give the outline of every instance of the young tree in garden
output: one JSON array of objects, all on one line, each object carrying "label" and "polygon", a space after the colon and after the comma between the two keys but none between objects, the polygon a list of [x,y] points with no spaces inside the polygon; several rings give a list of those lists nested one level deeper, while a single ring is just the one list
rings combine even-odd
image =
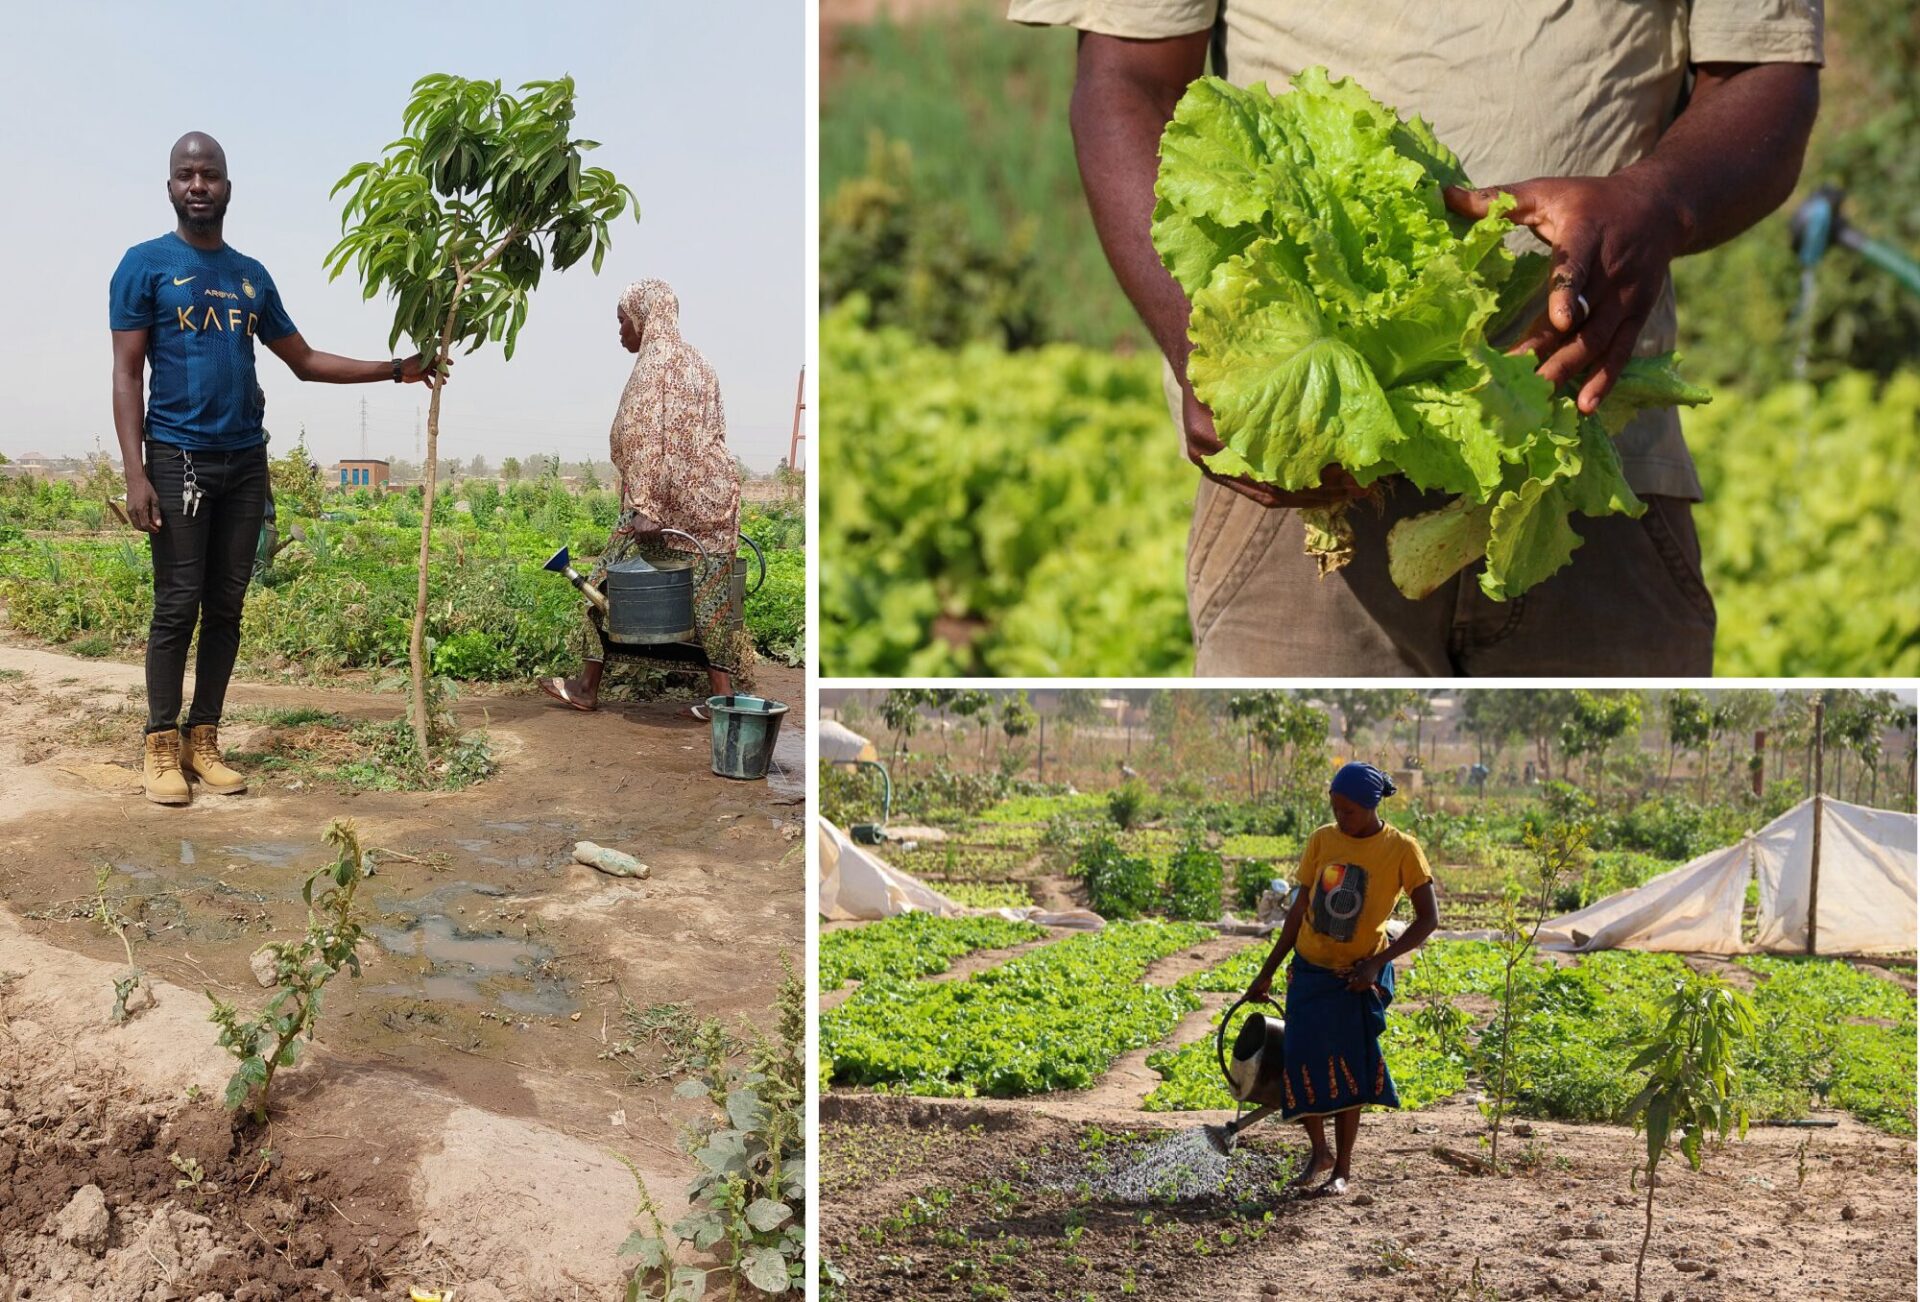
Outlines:
[{"label": "young tree in garden", "polygon": [[1605,795],[1605,758],[1613,744],[1623,736],[1636,734],[1641,722],[1641,709],[1637,693],[1617,690],[1598,692],[1576,690],[1573,694],[1572,709],[1560,728],[1562,750],[1569,757],[1588,756],[1588,778],[1594,782],[1596,797]]},{"label": "young tree in garden", "polygon": [[[1752,755],[1753,733],[1766,725],[1772,714],[1774,706],[1774,693],[1764,689],[1736,689],[1714,692],[1713,722],[1716,735],[1728,738],[1728,770],[1735,774],[1743,773]],[[1743,749],[1749,760],[1741,761],[1738,756]]]},{"label": "young tree in garden", "polygon": [[1456,716],[1462,730],[1475,739],[1478,762],[1490,768],[1495,767],[1506,744],[1523,731],[1512,699],[1521,693],[1505,690],[1468,692],[1460,697]]},{"label": "young tree in garden", "polygon": [[1735,1096],[1735,1058],[1740,1041],[1755,1031],[1753,1008],[1746,998],[1715,979],[1690,975],[1676,982],[1665,1003],[1667,1021],[1647,1039],[1627,1071],[1647,1071],[1647,1083],[1626,1108],[1626,1118],[1646,1135],[1646,1217],[1642,1245],[1636,1262],[1634,1299],[1641,1300],[1644,1262],[1652,1231],[1657,1168],[1676,1130],[1681,1151],[1696,1172],[1701,1166],[1704,1142],[1710,1137],[1723,1141],[1735,1127],[1743,1138],[1747,1127],[1747,1111]]},{"label": "young tree in garden", "polygon": [[1501,924],[1494,942],[1503,966],[1503,983],[1496,1050],[1496,1076],[1489,1082],[1488,1101],[1480,1106],[1491,1122],[1490,1165],[1498,1171],[1498,1149],[1505,1111],[1512,1096],[1511,1081],[1516,1013],[1516,976],[1533,955],[1538,932],[1551,911],[1561,883],[1586,852],[1591,830],[1583,823],[1556,822],[1537,832],[1527,831],[1525,845],[1532,862],[1528,878],[1510,878],[1504,887],[1501,903]]},{"label": "young tree in garden", "polygon": [[1704,691],[1683,688],[1668,691],[1664,696],[1662,707],[1666,723],[1668,750],[1666,778],[1670,785],[1676,751],[1698,751],[1710,737],[1710,706]]},{"label": "young tree in garden", "polygon": [[1003,701],[1000,714],[1001,730],[1009,744],[1031,733],[1038,721],[1038,716],[1031,704],[1025,691],[1015,690]]},{"label": "young tree in garden", "polygon": [[1411,704],[1414,692],[1396,689],[1341,689],[1324,692],[1323,701],[1339,711],[1342,740],[1351,754],[1361,733],[1374,724],[1395,718]]},{"label": "young tree in garden", "polygon": [[[573,137],[574,83],[570,77],[526,83],[517,96],[504,93],[499,83],[432,73],[416,82],[403,117],[403,133],[378,160],[353,165],[332,191],[348,190],[341,238],[325,262],[333,278],[352,266],[361,277],[367,299],[385,292],[395,304],[390,346],[405,336],[444,375],[456,345],[470,353],[490,342],[502,343],[509,361],[544,267],[562,271],[588,256],[597,275],[609,244],[608,224],[636,205],[632,192],[605,169],[582,167],[582,155],[598,143]],[[430,760],[424,641],[442,387],[435,385],[428,408],[419,570],[410,648],[414,731],[420,765]]]},{"label": "young tree in garden", "polygon": [[932,692],[927,689],[894,689],[887,692],[882,704],[881,712],[884,725],[894,734],[892,754],[897,760],[905,739],[910,738],[918,729],[921,708],[932,703]]}]

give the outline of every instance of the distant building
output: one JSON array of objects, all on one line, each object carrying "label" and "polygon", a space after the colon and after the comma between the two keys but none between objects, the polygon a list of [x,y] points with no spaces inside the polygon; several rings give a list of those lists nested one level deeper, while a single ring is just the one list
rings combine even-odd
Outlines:
[{"label": "distant building", "polygon": [[383,460],[354,459],[337,462],[337,486],[343,489],[364,488],[383,490],[389,482],[389,465]]}]

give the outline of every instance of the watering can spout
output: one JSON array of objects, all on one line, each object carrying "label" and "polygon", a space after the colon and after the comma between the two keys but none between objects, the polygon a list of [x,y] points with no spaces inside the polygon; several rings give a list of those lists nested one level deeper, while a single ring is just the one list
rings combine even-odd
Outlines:
[{"label": "watering can spout", "polygon": [[595,607],[604,613],[608,610],[608,601],[603,592],[592,584],[571,565],[569,548],[563,545],[544,563],[543,570],[564,575],[570,583],[583,593]]}]

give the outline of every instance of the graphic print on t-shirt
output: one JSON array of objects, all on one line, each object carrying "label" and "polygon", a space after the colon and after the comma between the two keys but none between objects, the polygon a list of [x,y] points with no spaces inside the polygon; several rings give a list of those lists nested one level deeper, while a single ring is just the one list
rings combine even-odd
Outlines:
[{"label": "graphic print on t-shirt", "polygon": [[1352,941],[1359,917],[1365,901],[1368,877],[1365,868],[1355,864],[1329,863],[1322,869],[1311,899],[1311,921],[1314,929],[1329,939],[1338,942]]}]

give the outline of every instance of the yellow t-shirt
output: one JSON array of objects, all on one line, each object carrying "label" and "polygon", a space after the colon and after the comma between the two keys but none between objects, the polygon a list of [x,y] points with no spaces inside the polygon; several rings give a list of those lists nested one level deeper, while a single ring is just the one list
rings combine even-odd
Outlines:
[{"label": "yellow t-shirt", "polygon": [[1338,970],[1387,948],[1386,925],[1399,897],[1433,880],[1421,847],[1410,836],[1385,823],[1379,832],[1367,838],[1350,837],[1333,824],[1316,829],[1305,847],[1296,881],[1309,891],[1309,903],[1296,942],[1296,952],[1312,964]]}]

